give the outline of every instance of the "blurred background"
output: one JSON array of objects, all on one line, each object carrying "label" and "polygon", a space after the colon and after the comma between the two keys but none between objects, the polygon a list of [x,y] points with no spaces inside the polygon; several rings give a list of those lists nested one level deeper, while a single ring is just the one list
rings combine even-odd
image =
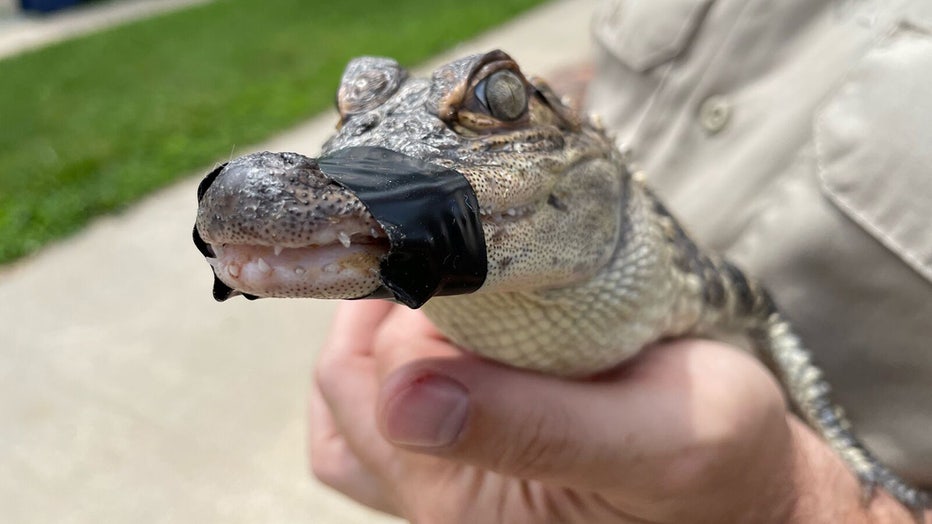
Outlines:
[{"label": "blurred background", "polygon": [[220,161],[258,150],[291,150],[314,156],[336,121],[330,109],[342,69],[350,57],[366,54],[391,56],[420,73],[454,57],[501,47],[515,57],[527,72],[545,74],[585,61],[589,51],[588,25],[594,3],[586,0],[402,0],[391,2],[376,0],[0,0],[0,522],[261,522],[370,523],[395,521],[361,509],[310,479],[307,468],[305,399],[314,360],[334,304],[311,300],[214,303],[210,296],[211,272],[190,241],[197,181]]}]

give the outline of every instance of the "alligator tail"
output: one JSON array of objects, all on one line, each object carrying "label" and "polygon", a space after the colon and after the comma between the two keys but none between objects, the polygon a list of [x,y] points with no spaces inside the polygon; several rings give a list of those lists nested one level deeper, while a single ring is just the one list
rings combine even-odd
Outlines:
[{"label": "alligator tail", "polygon": [[813,362],[811,353],[802,346],[799,338],[767,298],[760,303],[770,303],[772,310],[762,326],[751,329],[749,333],[761,359],[778,378],[788,393],[794,409],[834,450],[857,476],[863,489],[866,501],[870,499],[878,487],[886,491],[914,513],[921,523],[923,510],[932,507],[932,495],[910,485],[881,463],[853,433],[851,425],[842,408],[833,403],[830,397],[830,387],[822,372]]}]

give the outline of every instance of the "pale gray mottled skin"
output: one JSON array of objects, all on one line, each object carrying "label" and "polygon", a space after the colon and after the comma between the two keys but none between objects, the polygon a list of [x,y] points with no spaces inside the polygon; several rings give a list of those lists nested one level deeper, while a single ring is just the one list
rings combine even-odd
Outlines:
[{"label": "pale gray mottled skin", "polygon": [[[852,434],[842,411],[828,400],[829,387],[762,287],[725,261],[700,251],[639,178],[633,175],[595,119],[581,118],[561,103],[541,80],[527,80],[508,56],[498,51],[457,60],[438,69],[430,79],[411,78],[391,59],[359,58],[348,65],[337,97],[341,118],[337,133],[324,145],[324,153],[352,146],[380,146],[459,171],[467,178],[479,201],[488,254],[488,276],[480,291],[467,295],[435,297],[424,306],[425,313],[454,343],[486,357],[518,367],[567,376],[586,376],[617,366],[653,341],[678,335],[745,336],[784,386],[795,409],[838,452],[869,489],[879,485],[912,509],[928,506],[928,496],[908,486],[877,461]],[[210,248],[238,254],[210,257],[222,286],[251,295],[357,299],[379,288],[377,258],[386,248],[381,231],[355,196],[323,177],[314,160],[297,155],[264,153],[241,158],[229,163],[203,191],[196,229]],[[322,263],[318,252],[332,253]],[[297,272],[301,278],[279,278]],[[343,256],[337,241],[348,248]]]}]

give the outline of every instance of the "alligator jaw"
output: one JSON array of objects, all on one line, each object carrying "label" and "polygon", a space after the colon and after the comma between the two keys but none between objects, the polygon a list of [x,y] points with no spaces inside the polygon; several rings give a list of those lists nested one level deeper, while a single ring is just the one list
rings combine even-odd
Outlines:
[{"label": "alligator jaw", "polygon": [[380,147],[354,147],[335,151],[318,160],[291,153],[261,153],[240,157],[210,173],[198,188],[199,206],[193,241],[212,266],[217,279],[214,294],[219,301],[239,293],[263,297],[297,297],[347,299],[383,296],[382,285],[397,300],[415,309],[437,294],[472,293],[483,284],[487,267],[485,245],[477,198],[464,174]]},{"label": "alligator jaw", "polygon": [[252,297],[362,298],[379,289],[379,260],[387,254],[388,246],[384,231],[354,195],[328,179],[320,172],[316,160],[292,153],[258,153],[239,158],[212,171],[198,188],[199,208],[194,234],[195,244],[211,265],[215,274],[214,297],[221,301],[239,294]]}]

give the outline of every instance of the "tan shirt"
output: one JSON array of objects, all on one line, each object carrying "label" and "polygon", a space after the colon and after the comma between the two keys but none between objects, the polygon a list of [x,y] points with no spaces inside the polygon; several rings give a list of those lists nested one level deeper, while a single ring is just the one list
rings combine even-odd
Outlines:
[{"label": "tan shirt", "polygon": [[588,94],[589,105],[618,135],[618,140],[701,244],[722,252],[764,281],[825,369],[840,404],[847,408],[860,435],[884,460],[912,481],[932,487],[932,0],[614,0],[603,5],[592,24],[597,43],[597,74]]}]

